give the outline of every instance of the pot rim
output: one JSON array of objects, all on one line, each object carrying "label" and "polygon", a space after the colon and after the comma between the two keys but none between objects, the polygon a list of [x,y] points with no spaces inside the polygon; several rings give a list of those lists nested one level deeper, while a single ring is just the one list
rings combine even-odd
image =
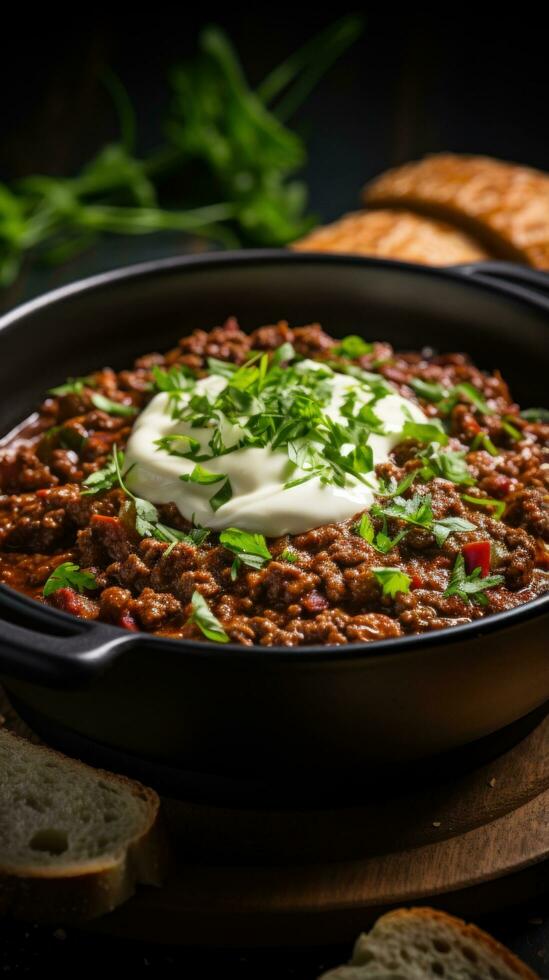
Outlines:
[{"label": "pot rim", "polygon": [[[139,279],[207,266],[230,266],[273,264],[311,264],[338,266],[354,266],[385,269],[454,282],[466,288],[490,292],[519,306],[530,305],[547,314],[548,303],[532,289],[524,288],[520,294],[506,292],[505,285],[496,279],[488,281],[463,273],[470,272],[471,267],[433,267],[397,260],[337,253],[295,252],[282,249],[252,249],[170,257],[148,261],[110,270],[63,285],[19,305],[0,317],[0,340],[2,331],[51,306],[87,292]],[[299,664],[306,660],[336,661],[371,659],[382,656],[410,653],[420,648],[464,642],[498,632],[549,613],[549,593],[512,608],[466,624],[451,626],[428,633],[413,634],[374,641],[338,645],[322,644],[298,646],[262,646],[258,644],[247,646],[233,643],[217,644],[209,641],[168,638],[144,632],[129,634],[123,628],[101,622],[102,631],[111,630],[115,636],[124,636],[131,646],[150,644],[197,655],[198,651],[205,657],[223,657],[229,652],[239,660],[291,660]],[[70,625],[74,630],[80,621],[76,617],[47,606],[1,583],[0,591],[17,598],[19,605],[28,606],[30,613],[37,608],[55,623]],[[93,621],[87,621],[88,628],[93,632]]]}]

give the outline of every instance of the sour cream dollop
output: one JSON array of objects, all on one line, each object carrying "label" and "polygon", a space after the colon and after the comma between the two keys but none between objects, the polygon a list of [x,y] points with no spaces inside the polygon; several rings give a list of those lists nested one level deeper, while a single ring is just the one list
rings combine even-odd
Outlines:
[{"label": "sour cream dollop", "polygon": [[[285,534],[298,534],[322,525],[347,519],[371,506],[378,484],[373,471],[367,475],[368,485],[349,474],[344,487],[322,483],[318,476],[286,489],[285,484],[307,474],[291,463],[285,447],[273,450],[269,447],[243,447],[200,463],[210,472],[224,474],[230,481],[233,496],[214,512],[209,501],[222,482],[206,485],[181,481],[181,476],[192,473],[196,461],[171,454],[155,444],[161,437],[183,435],[198,440],[206,455],[213,431],[212,427],[194,428],[189,422],[172,418],[173,403],[166,392],[156,394],[136,420],[126,451],[126,472],[131,467],[128,483],[133,493],[156,504],[173,502],[183,517],[199,525],[217,530],[232,527],[273,537]],[[342,405],[351,390],[356,393],[356,407],[371,403],[376,415],[383,423],[383,434],[370,433],[368,440],[373,452],[374,466],[387,460],[390,452],[401,439],[403,426],[407,420],[423,423],[428,421],[418,405],[391,391],[376,400],[368,385],[346,374],[334,372],[327,379],[331,392],[329,401],[323,408],[324,414],[346,427],[349,421],[341,412]],[[227,386],[227,379],[215,374],[198,381],[191,392],[181,394],[179,405],[184,406],[194,394],[207,395],[211,401]],[[226,448],[238,444],[242,437],[242,429],[221,415],[218,428]],[[301,361],[302,370],[314,370],[320,367],[318,361]],[[345,454],[354,448],[349,444],[340,451]]]}]

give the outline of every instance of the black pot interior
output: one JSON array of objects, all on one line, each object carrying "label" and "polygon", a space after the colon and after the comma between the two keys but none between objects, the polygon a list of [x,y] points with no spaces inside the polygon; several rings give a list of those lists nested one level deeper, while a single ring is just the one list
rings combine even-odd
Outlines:
[{"label": "black pot interior", "polygon": [[70,375],[78,375],[106,365],[118,369],[130,365],[134,357],[149,351],[169,349],[182,336],[197,328],[209,328],[235,314],[245,329],[285,318],[294,325],[318,321],[336,337],[352,332],[373,339],[386,339],[399,349],[417,349],[428,345],[440,351],[467,351],[482,368],[499,368],[510,383],[514,397],[523,405],[545,404],[549,363],[549,346],[547,342],[547,314],[533,305],[507,297],[494,288],[462,281],[459,277],[403,264],[332,256],[311,257],[284,253],[276,255],[221,256],[160,266],[146,273],[110,278],[97,287],[68,293],[58,302],[38,305],[22,319],[9,321],[0,334],[0,433],[5,433],[38,405],[46,389]]}]

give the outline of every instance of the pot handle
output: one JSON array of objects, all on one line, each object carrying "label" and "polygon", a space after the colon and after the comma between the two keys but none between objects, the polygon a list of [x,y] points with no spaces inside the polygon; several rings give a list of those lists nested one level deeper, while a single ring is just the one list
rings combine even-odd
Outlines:
[{"label": "pot handle", "polygon": [[499,261],[482,262],[460,265],[451,267],[452,271],[471,279],[490,285],[495,284],[502,290],[510,295],[522,299],[533,301],[549,310],[549,272],[544,272],[511,262]]},{"label": "pot handle", "polygon": [[117,657],[121,651],[139,642],[139,634],[125,632],[101,622],[80,619],[61,613],[55,613],[0,584],[0,608],[2,615],[0,622],[0,674],[56,687],[77,687],[89,682]]}]

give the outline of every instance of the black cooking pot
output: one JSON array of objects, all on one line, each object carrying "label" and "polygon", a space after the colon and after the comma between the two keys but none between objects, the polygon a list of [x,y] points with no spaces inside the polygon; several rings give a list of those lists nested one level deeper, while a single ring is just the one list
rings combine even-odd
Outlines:
[{"label": "black cooking pot", "polygon": [[[147,759],[213,773],[349,770],[367,764],[416,759],[476,740],[526,715],[549,698],[549,595],[476,623],[428,634],[341,647],[263,648],[169,640],[76,619],[0,586],[0,671],[3,683],[22,709],[86,738]],[[549,371],[549,277],[501,262],[444,271],[390,261],[281,252],[247,252],[161,261],[103,275],[60,289],[19,308],[0,319],[0,432],[6,432],[34,409],[48,386],[107,364],[120,369],[145,351],[166,349],[196,327],[209,328],[234,313],[246,330],[283,318],[296,325],[318,320],[335,337],[355,332],[409,349],[431,346],[442,351],[467,350],[481,367],[499,367],[522,405],[544,405]]]}]

